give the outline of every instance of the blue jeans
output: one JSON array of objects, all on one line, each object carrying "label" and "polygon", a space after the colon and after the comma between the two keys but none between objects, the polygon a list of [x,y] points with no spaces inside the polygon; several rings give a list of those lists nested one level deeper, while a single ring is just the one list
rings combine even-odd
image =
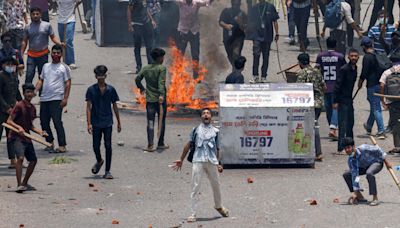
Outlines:
[{"label": "blue jeans", "polygon": [[338,151],[342,151],[344,149],[343,142],[344,138],[347,137],[353,138],[354,115],[354,111],[353,104],[349,104],[339,103],[338,112],[339,130]]},{"label": "blue jeans", "polygon": [[380,86],[379,84],[372,87],[368,88],[367,89],[367,100],[369,101],[370,105],[370,113],[366,124],[368,129],[366,130],[371,131],[371,130],[373,126],[375,120],[378,126],[378,133],[383,133],[385,129],[384,130],[384,125],[381,107],[381,99],[378,97],[373,95],[373,93],[380,93]]},{"label": "blue jeans", "polygon": [[98,164],[102,159],[100,151],[101,141],[103,134],[104,136],[105,155],[106,157],[106,167],[104,171],[109,172],[111,167],[112,153],[112,126],[104,128],[100,128],[95,126],[93,126],[92,132],[93,144],[93,148]]},{"label": "blue jeans", "polygon": [[64,28],[65,24],[58,24],[58,29],[60,40],[65,43],[66,43],[65,56],[65,60],[64,60],[67,65],[74,64],[75,64],[74,49],[73,43],[75,26],[75,22],[70,22],[66,24],[66,36],[64,36]]},{"label": "blue jeans", "polygon": [[25,83],[32,83],[33,80],[35,76],[36,68],[37,68],[39,76],[41,74],[42,70],[44,64],[48,62],[48,56],[47,54],[45,55],[40,57],[36,57],[36,58],[28,56],[27,59],[27,63],[26,76]]},{"label": "blue jeans", "polygon": [[295,36],[295,32],[296,26],[294,18],[294,8],[292,3],[287,9],[288,26],[289,33],[289,37],[293,37]]},{"label": "blue jeans", "polygon": [[324,99],[325,101],[325,107],[327,120],[330,128],[333,129],[337,129],[338,123],[338,114],[336,109],[333,109],[333,93],[325,93]]}]

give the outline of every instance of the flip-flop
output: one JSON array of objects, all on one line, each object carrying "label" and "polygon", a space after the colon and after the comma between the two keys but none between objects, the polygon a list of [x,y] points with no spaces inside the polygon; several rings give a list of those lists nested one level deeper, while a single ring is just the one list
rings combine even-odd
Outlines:
[{"label": "flip-flop", "polygon": [[104,160],[100,161],[102,162],[96,162],[94,166],[93,166],[91,170],[93,174],[97,174],[100,170],[104,162]]}]

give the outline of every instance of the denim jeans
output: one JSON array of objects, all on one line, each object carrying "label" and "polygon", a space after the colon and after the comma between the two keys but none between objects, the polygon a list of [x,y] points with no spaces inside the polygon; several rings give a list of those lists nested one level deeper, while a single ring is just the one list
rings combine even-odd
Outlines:
[{"label": "denim jeans", "polygon": [[[147,132],[148,144],[150,145],[154,145],[154,131],[155,119],[156,113],[159,117],[160,115],[160,104],[157,102],[147,102],[146,104],[147,118]],[[165,101],[162,105],[163,109],[163,114],[161,130],[159,139],[158,140],[158,146],[160,146],[164,145],[165,124],[167,109],[167,105]]]},{"label": "denim jeans", "polygon": [[353,138],[354,115],[354,111],[353,104],[349,104],[339,103],[338,111],[339,131],[338,147],[338,151],[342,151],[344,149],[343,142],[344,138],[348,137]]},{"label": "denim jeans", "polygon": [[367,130],[371,131],[372,127],[373,127],[374,121],[376,121],[378,128],[378,133],[383,133],[385,129],[383,119],[381,105],[381,99],[378,97],[373,95],[373,93],[380,93],[380,84],[367,88],[367,100],[369,101],[370,105],[370,113],[366,124],[367,126]]},{"label": "denim jeans", "polygon": [[304,45],[304,47],[307,47],[309,45],[309,41],[307,35],[308,21],[309,21],[311,5],[308,6],[303,8],[294,8],[294,18],[296,26],[299,36],[299,43]]},{"label": "denim jeans", "polygon": [[269,58],[270,49],[271,45],[271,42],[262,42],[255,40],[253,42],[253,59],[254,57],[253,64],[253,76],[258,76],[259,74],[259,66],[260,56],[262,53],[263,59],[263,64],[261,70],[261,76],[262,78],[266,78],[268,74]]},{"label": "denim jeans", "polygon": [[337,129],[338,123],[338,117],[337,110],[335,109],[333,109],[333,93],[325,93],[324,100],[325,107],[327,120],[329,125],[330,129]]},{"label": "denim jeans", "polygon": [[91,0],[92,12],[92,27],[93,33],[96,29],[95,25],[96,10],[96,1],[98,0]]},{"label": "denim jeans", "polygon": [[36,57],[36,58],[28,56],[27,59],[27,63],[26,76],[25,83],[32,83],[33,80],[35,76],[36,71],[36,67],[39,75],[40,75],[42,71],[43,65],[48,62],[48,56],[47,54],[45,55],[40,57]]},{"label": "denim jeans", "polygon": [[[190,30],[188,33],[185,33],[179,32],[179,40],[177,43],[177,47],[184,56],[186,49],[186,48],[189,42],[191,52],[192,60],[197,62],[198,63],[199,62],[200,48],[200,33],[193,34]],[[196,78],[198,77],[198,70],[195,66],[193,69],[193,77]]]},{"label": "denim jeans", "polygon": [[105,154],[106,158],[106,166],[105,171],[108,172],[110,171],[112,158],[112,126],[104,128],[101,128],[93,126],[92,132],[93,142],[93,150],[95,154],[97,162],[101,162],[102,159],[100,151],[101,141],[103,135],[104,137]]},{"label": "denim jeans", "polygon": [[[66,43],[65,55],[65,59],[64,60],[67,65],[74,64],[75,64],[75,59],[73,42],[74,38],[75,24],[75,22],[70,22],[66,24],[67,25],[59,23],[58,25],[58,29],[60,40],[65,43]],[[66,36],[64,33],[64,26],[66,26]]]},{"label": "denim jeans", "polygon": [[322,154],[321,143],[319,129],[319,125],[318,120],[320,116],[322,109],[320,108],[315,108],[315,150],[316,156],[318,156]]},{"label": "denim jeans", "polygon": [[295,33],[296,26],[294,18],[294,8],[292,3],[288,8],[287,6],[287,15],[288,23],[289,37],[294,37]]},{"label": "denim jeans", "polygon": [[[379,163],[378,162],[371,164],[367,169],[363,168],[359,168],[359,175],[363,175],[365,174],[368,181],[369,187],[369,194],[372,195],[376,195],[377,193],[376,182],[375,175],[381,171],[383,167],[383,163],[381,162]],[[354,192],[352,180],[352,176],[351,171],[346,171],[343,175],[343,176],[348,187],[350,192]]]},{"label": "denim jeans", "polygon": [[144,41],[146,50],[147,61],[149,65],[150,64],[152,63],[152,59],[150,55],[153,43],[153,29],[152,24],[148,23],[144,25],[133,25],[134,30],[133,34],[134,42],[134,52],[136,63],[136,67],[139,71],[142,67],[142,66],[141,53],[140,55],[142,45],[142,41]]},{"label": "denim jeans", "polygon": [[50,143],[53,143],[54,139],[53,134],[50,127],[50,121],[52,120],[57,133],[58,142],[59,146],[66,146],[66,142],[65,133],[62,120],[62,112],[63,108],[60,106],[61,100],[58,100],[54,101],[40,102],[40,123],[43,130],[47,132],[48,136],[46,137],[46,141]]}]

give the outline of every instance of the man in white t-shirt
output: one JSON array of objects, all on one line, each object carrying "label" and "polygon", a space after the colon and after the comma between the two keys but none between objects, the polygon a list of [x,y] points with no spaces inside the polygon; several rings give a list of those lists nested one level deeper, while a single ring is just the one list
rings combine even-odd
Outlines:
[{"label": "man in white t-shirt", "polygon": [[[360,38],[362,38],[363,34],[361,30],[357,25],[352,17],[351,8],[350,4],[342,0],[341,5],[341,9],[342,21],[340,25],[336,28],[330,30],[330,36],[336,39],[337,40],[337,44],[336,51],[341,53],[346,56],[346,50],[347,30],[347,26],[350,25],[357,33]],[[324,39],[325,35],[326,25],[324,25],[323,30],[321,35]],[[328,4],[333,0],[328,0],[327,4]]]},{"label": "man in white t-shirt", "polygon": [[57,0],[58,8],[58,29],[60,40],[64,43],[66,43],[65,57],[64,61],[72,70],[76,69],[73,43],[75,27],[75,8],[80,4],[80,0]]},{"label": "man in white t-shirt", "polygon": [[66,152],[66,144],[65,133],[62,121],[62,110],[67,104],[71,86],[70,68],[65,63],[61,63],[62,49],[61,45],[54,45],[51,51],[52,63],[46,63],[43,67],[42,73],[36,86],[36,92],[41,90],[40,101],[40,120],[43,131],[44,129],[48,134],[45,140],[53,145],[45,149],[51,153],[54,152],[54,138],[50,126],[50,120],[53,120],[57,135],[59,147],[55,152],[62,153]]}]

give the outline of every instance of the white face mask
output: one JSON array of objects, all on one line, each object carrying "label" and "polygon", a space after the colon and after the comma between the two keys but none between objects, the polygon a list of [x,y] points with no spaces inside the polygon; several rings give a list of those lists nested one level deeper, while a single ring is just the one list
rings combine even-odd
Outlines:
[{"label": "white face mask", "polygon": [[[382,17],[378,19],[378,23],[379,25],[383,25],[384,23],[384,17]],[[386,21],[387,23],[387,20]]]},{"label": "white face mask", "polygon": [[8,73],[10,73],[10,74],[15,72],[16,69],[15,66],[6,66],[4,70]]}]

